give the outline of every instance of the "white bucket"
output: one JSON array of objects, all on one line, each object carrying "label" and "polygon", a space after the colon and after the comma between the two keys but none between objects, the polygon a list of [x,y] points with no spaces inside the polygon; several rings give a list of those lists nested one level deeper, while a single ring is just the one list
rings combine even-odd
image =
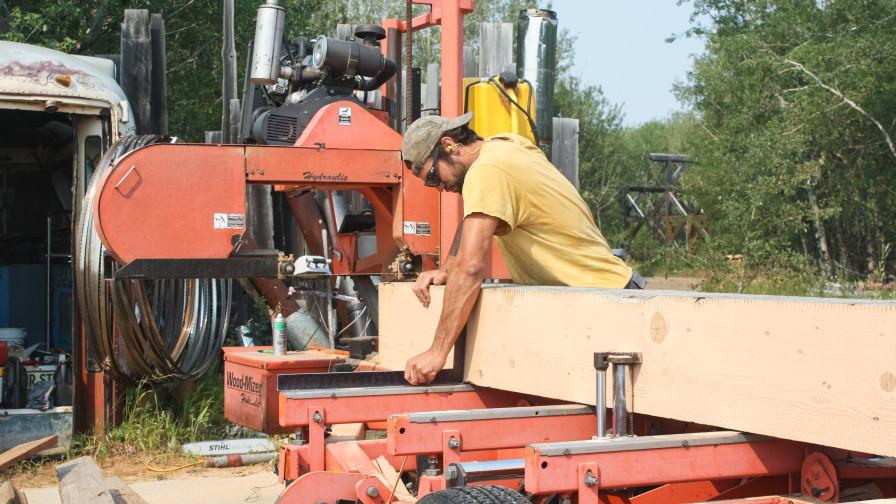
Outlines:
[{"label": "white bucket", "polygon": [[4,341],[11,345],[24,346],[26,336],[26,332],[24,328],[0,328],[0,342]]}]

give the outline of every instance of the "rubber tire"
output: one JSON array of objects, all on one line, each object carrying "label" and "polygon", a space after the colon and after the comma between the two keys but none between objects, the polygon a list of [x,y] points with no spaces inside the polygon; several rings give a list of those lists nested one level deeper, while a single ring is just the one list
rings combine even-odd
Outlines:
[{"label": "rubber tire", "polygon": [[452,488],[432,493],[427,495],[418,501],[418,504],[531,504],[531,501],[524,496],[504,486],[471,486],[465,487]]}]

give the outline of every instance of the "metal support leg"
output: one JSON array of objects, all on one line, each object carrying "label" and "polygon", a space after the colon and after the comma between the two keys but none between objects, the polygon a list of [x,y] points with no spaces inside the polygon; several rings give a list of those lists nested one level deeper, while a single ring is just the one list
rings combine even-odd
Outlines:
[{"label": "metal support leg", "polygon": [[615,436],[625,436],[629,434],[629,415],[627,402],[626,377],[627,366],[618,363],[614,363],[613,371],[614,379],[614,400],[613,413],[614,419],[613,424]]},{"label": "metal support leg", "polygon": [[632,423],[631,419],[632,413],[627,402],[627,371],[632,365],[641,363],[641,354],[630,352],[599,352],[594,354],[594,363],[597,374],[596,409],[597,423],[596,437],[606,437],[607,430],[606,425],[606,374],[610,364],[613,364],[614,384],[613,429],[613,436],[624,436],[632,434]]},{"label": "metal support leg", "polygon": [[595,438],[605,437],[607,429],[606,426],[607,410],[606,399],[606,373],[610,364],[605,357],[609,354],[603,353],[594,353],[594,364],[596,372],[596,433]]}]

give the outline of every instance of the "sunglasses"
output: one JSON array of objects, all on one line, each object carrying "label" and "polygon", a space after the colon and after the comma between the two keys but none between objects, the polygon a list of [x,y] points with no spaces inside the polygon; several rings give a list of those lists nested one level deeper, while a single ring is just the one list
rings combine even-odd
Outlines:
[{"label": "sunglasses", "polygon": [[425,177],[424,182],[425,186],[430,187],[438,187],[442,182],[441,178],[438,173],[437,166],[440,154],[441,149],[437,147],[435,148],[431,166]]}]

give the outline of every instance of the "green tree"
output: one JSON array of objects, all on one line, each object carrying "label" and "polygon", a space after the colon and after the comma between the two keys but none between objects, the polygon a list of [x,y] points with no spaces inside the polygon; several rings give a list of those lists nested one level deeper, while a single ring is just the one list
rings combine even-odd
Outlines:
[{"label": "green tree", "polygon": [[[120,51],[120,25],[125,9],[145,9],[163,16],[167,32],[166,43],[168,78],[169,131],[187,140],[202,141],[204,131],[220,129],[222,104],[221,97],[223,3],[219,0],[100,0],[94,2],[83,2],[72,0],[0,0],[0,15],[5,21],[5,28],[0,35],[2,39],[38,45],[75,54],[112,54]],[[324,3],[312,0],[285,0],[281,2],[287,12],[284,33],[314,35],[333,29],[344,16],[343,11],[329,7],[339,2]],[[235,5],[235,31],[239,74],[238,89],[241,89],[248,45],[254,35],[256,7],[262,2],[236,0]]]},{"label": "green tree", "polygon": [[697,60],[687,83],[679,89],[681,97],[694,107],[700,122],[693,140],[693,151],[699,162],[689,184],[709,212],[715,238],[732,252],[742,252],[755,261],[772,261],[783,256],[797,255],[817,260],[827,273],[854,276],[880,271],[896,235],[889,223],[896,214],[896,153],[892,139],[896,114],[896,63],[891,56],[896,48],[896,2],[889,0],[790,0],[699,0],[694,3],[694,26],[690,33],[707,37],[707,52]]}]

